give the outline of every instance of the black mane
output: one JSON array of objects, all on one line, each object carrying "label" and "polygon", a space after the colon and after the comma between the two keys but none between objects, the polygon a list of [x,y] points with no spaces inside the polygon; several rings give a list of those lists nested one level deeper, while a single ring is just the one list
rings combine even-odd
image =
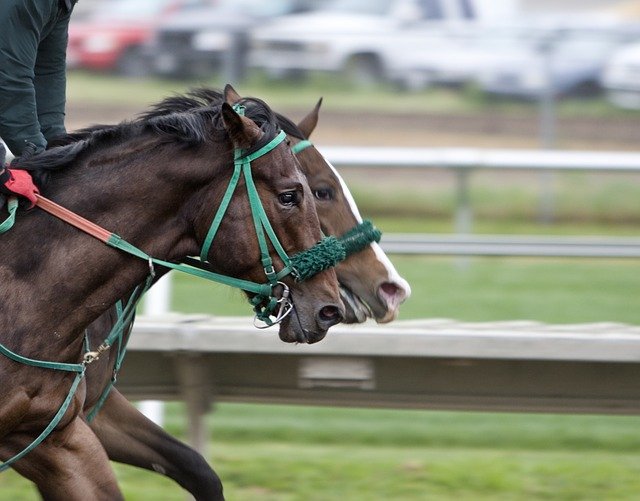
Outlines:
[{"label": "black mane", "polygon": [[[65,135],[52,141],[46,151],[28,158],[17,158],[12,167],[31,171],[36,183],[41,186],[45,182],[49,172],[65,168],[79,158],[82,154],[147,133],[156,135],[166,142],[173,142],[189,146],[203,143],[211,138],[211,123],[214,130],[223,131],[220,111],[224,99],[222,94],[216,90],[205,88],[197,88],[183,95],[177,95],[166,98],[155,104],[132,120],[122,122],[116,125],[93,125]],[[289,120],[274,113],[267,104],[257,98],[246,98],[240,102],[245,108],[245,115],[256,123],[264,131],[264,138],[256,148],[271,140],[280,130],[280,122],[287,124],[282,127],[288,134],[291,126],[297,129]]]},{"label": "black mane", "polygon": [[[155,118],[178,112],[188,112],[203,107],[221,105],[224,101],[224,97],[223,93],[215,89],[204,87],[192,89],[185,94],[172,96],[164,99],[158,103],[152,105],[150,109],[138,116],[143,120]],[[275,115],[275,119],[280,128],[285,131],[288,135],[301,139],[307,139],[297,126],[288,118],[269,109],[263,102],[258,99],[252,98],[245,98],[238,103],[246,107],[246,114],[257,123],[268,118],[269,121],[273,120],[272,115]],[[264,116],[259,110],[260,106],[265,106],[269,112]]]},{"label": "black mane", "polygon": [[152,105],[148,110],[138,115],[138,119],[144,121],[159,118],[174,113],[180,113],[192,111],[199,108],[204,108],[214,106],[220,106],[224,101],[224,97],[222,93],[214,89],[204,87],[193,89],[184,94],[178,94],[165,98],[161,101]]}]

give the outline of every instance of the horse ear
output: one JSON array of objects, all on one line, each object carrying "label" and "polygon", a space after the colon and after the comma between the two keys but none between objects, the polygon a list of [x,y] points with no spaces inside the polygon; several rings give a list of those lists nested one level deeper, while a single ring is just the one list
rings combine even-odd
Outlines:
[{"label": "horse ear", "polygon": [[231,85],[232,84],[226,84],[224,88],[224,98],[225,102],[231,105],[235,104],[242,99],[241,97]]},{"label": "horse ear", "polygon": [[259,128],[252,120],[240,115],[233,110],[232,106],[225,102],[222,105],[221,112],[224,126],[232,141],[235,147],[245,149],[251,147],[261,137],[262,133]]},{"label": "horse ear", "polygon": [[299,122],[298,127],[305,137],[305,138],[309,138],[314,130],[317,124],[319,116],[319,110],[323,101],[321,97],[318,102],[312,111]]}]

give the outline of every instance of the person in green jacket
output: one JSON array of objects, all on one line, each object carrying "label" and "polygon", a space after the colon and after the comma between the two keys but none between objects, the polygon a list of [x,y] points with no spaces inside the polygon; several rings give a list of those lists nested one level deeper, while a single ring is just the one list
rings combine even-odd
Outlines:
[{"label": "person in green jacket", "polygon": [[[66,55],[69,19],[76,0],[0,0],[0,137],[16,157],[33,155],[45,149],[48,141],[67,132],[64,124],[66,96]],[[13,177],[9,169],[3,169],[3,160],[0,164],[0,191],[12,194],[11,181]],[[4,157],[0,150],[0,161]]]}]

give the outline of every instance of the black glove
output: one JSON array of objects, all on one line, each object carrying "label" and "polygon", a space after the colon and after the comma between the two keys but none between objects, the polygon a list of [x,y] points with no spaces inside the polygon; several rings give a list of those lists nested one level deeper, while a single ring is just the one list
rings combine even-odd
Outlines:
[{"label": "black glove", "polygon": [[1,189],[10,178],[10,174],[8,170],[3,166],[5,166],[6,150],[3,143],[0,142],[0,191],[5,191]]},{"label": "black glove", "polygon": [[28,141],[22,152],[21,156],[14,158],[8,167],[13,168],[20,169],[19,163],[24,160],[27,160],[37,153],[41,153],[45,149],[41,147],[38,147],[34,144]]}]

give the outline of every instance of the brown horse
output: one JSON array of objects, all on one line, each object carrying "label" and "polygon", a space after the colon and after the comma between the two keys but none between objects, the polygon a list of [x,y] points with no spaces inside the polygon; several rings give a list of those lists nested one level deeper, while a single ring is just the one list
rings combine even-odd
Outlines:
[{"label": "brown horse", "polygon": [[[117,391],[114,387],[90,424],[112,460],[159,472],[173,479],[199,500],[216,499],[221,489],[219,479],[201,455],[173,437],[145,417]],[[346,322],[362,322],[369,316],[386,323],[396,317],[399,305],[410,295],[409,285],[399,275],[375,241],[359,253],[338,264],[336,269],[347,312]],[[280,126],[286,131],[297,154],[314,196],[321,225],[325,234],[341,236],[363,220],[345,183],[336,171],[308,141],[318,122],[320,102],[297,126],[283,115],[277,115]],[[226,97],[213,89],[198,89],[185,96],[178,96],[162,101],[143,116],[144,120],[176,112],[183,112],[219,103],[226,99],[231,105],[242,100],[231,87],[226,86]],[[87,374],[88,387],[85,411],[91,413],[107,385],[118,354],[114,353],[89,368]],[[92,324],[89,330],[93,344],[99,344],[117,318],[113,311]],[[81,131],[75,134],[75,140],[87,134]]]},{"label": "brown horse", "polygon": [[[354,257],[338,263],[336,270],[341,288],[341,294],[346,310],[345,323],[362,323],[368,318],[373,318],[380,323],[390,322],[397,317],[400,305],[412,293],[409,284],[398,273],[377,242],[373,242]],[[312,111],[297,125],[283,115],[276,113],[279,125],[287,133],[314,196],[322,229],[325,234],[341,236],[363,221],[360,212],[345,182],[337,171],[308,140],[318,123],[321,99]],[[242,101],[242,97],[230,86],[226,85],[224,94],[209,88],[195,89],[186,95],[168,98],[154,106],[143,117],[147,119],[178,111],[184,112],[224,101],[232,105]]]},{"label": "brown horse", "polygon": [[[411,294],[411,289],[407,281],[401,277],[378,243],[374,241],[360,252],[339,263],[336,267],[342,297],[346,312],[345,323],[361,323],[371,317],[380,323],[386,323],[396,319],[400,306]],[[314,109],[296,126],[284,117],[278,115],[280,125],[290,137],[304,173],[314,195],[318,214],[323,232],[328,235],[342,235],[363,221],[355,201],[343,179],[337,171],[308,140],[315,129],[319,118],[320,100]]]},{"label": "brown horse", "polygon": [[[221,203],[233,166],[234,151],[244,154],[268,145],[271,151],[253,159],[246,185],[252,177],[265,212],[283,249],[289,255],[310,248],[322,237],[311,193],[287,144],[274,142],[279,137],[271,109],[255,99],[243,118],[226,103],[189,113],[175,113],[95,131],[86,139],[50,150],[21,164],[22,168],[37,171],[47,167],[49,180],[41,187],[43,194],[92,221],[115,232],[163,262],[180,262],[188,256],[199,254],[217,206]],[[0,357],[0,378],[4,393],[0,408],[0,459],[7,462],[30,446],[52,422],[66,395],[70,403],[46,438],[11,466],[36,484],[44,499],[122,499],[104,447],[82,417],[87,389],[82,378],[85,328],[148,277],[150,263],[103,244],[37,209],[22,214],[16,227],[0,238],[0,252],[7,258],[0,268],[0,344],[15,356]],[[214,271],[260,284],[266,282],[260,249],[255,237],[248,195],[238,188],[231,200],[206,257]],[[328,269],[301,283],[288,276],[278,278],[290,288],[296,311],[280,323],[280,336],[284,341],[313,342],[323,338],[328,328],[341,320],[343,314],[335,273]],[[80,368],[77,373],[25,363],[20,357],[48,361],[62,367]],[[276,271],[284,266],[284,259],[269,246]],[[223,499],[219,480],[207,499]],[[69,391],[73,381],[79,382],[75,393]],[[167,269],[157,267],[158,275]]]},{"label": "brown horse", "polygon": [[[143,416],[113,388],[91,425],[97,434],[111,459],[149,469],[160,471],[174,479],[199,499],[212,499],[220,489],[219,480],[201,456],[173,438]],[[340,236],[362,220],[346,186],[338,174],[307,140],[317,124],[320,103],[315,107],[297,126],[285,117],[278,115],[280,125],[288,134],[301,159],[301,166],[310,183],[324,232]],[[378,321],[387,321],[396,316],[398,304],[410,293],[408,285],[397,273],[377,244],[373,243],[355,257],[339,264],[337,269],[343,296],[354,297],[353,289],[364,291],[368,301],[350,299],[348,305],[360,305],[357,318],[354,313],[346,317],[352,321],[362,321],[374,311],[379,312]],[[143,116],[144,121],[177,111],[184,112],[200,107],[220,103],[223,99],[222,94],[210,89],[199,89],[189,95],[166,99]],[[104,390],[108,386],[117,353],[113,350],[109,358],[105,357],[87,369],[87,396],[85,402],[85,412],[96,412],[95,406]],[[88,330],[91,345],[98,345],[116,320],[114,311],[100,317]],[[65,144],[86,138],[95,127],[90,130],[79,131],[65,139]],[[242,99],[231,88],[227,86],[227,102],[234,103]],[[373,308],[367,307],[372,297],[379,302]],[[355,311],[348,306],[346,311]],[[304,147],[304,155],[300,146]]]}]

